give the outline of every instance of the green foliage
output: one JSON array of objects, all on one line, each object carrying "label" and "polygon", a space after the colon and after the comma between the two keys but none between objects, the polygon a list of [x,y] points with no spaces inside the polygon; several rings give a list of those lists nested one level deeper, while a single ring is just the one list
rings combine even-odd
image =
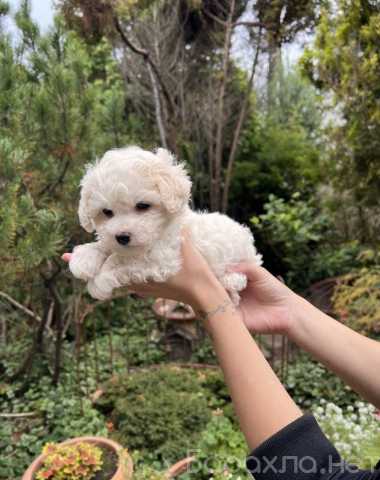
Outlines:
[{"label": "green foliage", "polygon": [[317,86],[333,93],[332,100],[333,115],[329,131],[331,146],[330,151],[329,174],[334,176],[336,188],[353,192],[355,200],[360,204],[378,205],[378,193],[380,186],[379,154],[380,122],[379,91],[380,53],[380,3],[367,0],[340,0],[330,9],[322,10],[314,46],[306,50],[302,61],[304,70]]},{"label": "green foliage", "polygon": [[99,447],[85,442],[81,442],[73,445],[58,445],[53,443],[49,443],[45,445],[42,452],[45,456],[43,463],[36,475],[36,480],[90,480],[94,477],[95,473],[101,469],[103,452]]},{"label": "green foliage", "polygon": [[[63,323],[62,315],[75,311],[73,306],[83,286],[70,280],[59,257],[65,249],[71,249],[73,245],[85,241],[85,233],[80,229],[77,219],[79,184],[85,165],[111,147],[137,141],[143,130],[144,120],[127,113],[129,105],[119,67],[109,43],[102,41],[95,46],[89,46],[74,33],[66,29],[61,18],[57,17],[49,32],[42,35],[30,15],[29,2],[23,1],[16,16],[17,39],[0,33],[0,176],[0,243],[2,266],[0,277],[0,289],[22,304],[29,304],[31,310],[44,321],[51,314],[52,324],[48,347],[43,338],[35,348],[40,364],[42,358],[50,364],[60,355],[55,355],[52,346],[56,332]],[[35,322],[22,332],[17,330],[20,341],[25,345],[22,334],[30,340],[32,332],[36,333],[39,324]],[[31,370],[38,368],[35,356],[31,360]],[[53,375],[59,376],[58,361]],[[16,332],[8,331],[10,337]]]},{"label": "green foliage", "polygon": [[0,479],[14,480],[20,477],[31,461],[40,454],[44,444],[48,442],[60,442],[72,437],[90,435],[108,435],[104,419],[93,407],[90,401],[78,394],[78,390],[73,378],[54,389],[51,385],[50,377],[43,377],[38,381],[36,381],[22,397],[15,396],[19,385],[3,385],[0,391],[0,405],[2,411],[14,413],[33,412],[33,417],[8,419],[0,423],[0,448],[3,453],[0,460]]},{"label": "green foliage", "polygon": [[205,480],[209,478],[212,471],[212,477],[216,480],[230,479],[231,480],[242,480],[251,478],[245,467],[245,462],[247,454],[247,448],[243,434],[231,420],[221,414],[217,414],[212,417],[195,448],[191,453],[195,455],[196,459],[192,465],[190,473],[183,475],[184,480],[193,478],[195,477],[200,480]]},{"label": "green foliage", "polygon": [[[105,393],[99,400],[97,404],[102,411],[110,415],[115,427],[116,438],[130,449],[135,449],[141,451],[145,459],[173,462],[185,456],[188,450],[192,448],[209,420],[213,409],[224,407],[227,402],[225,389],[221,388],[221,380],[214,372],[190,370],[164,366],[156,369],[136,372],[126,377],[116,377],[104,386]],[[220,398],[215,398],[214,393],[217,389],[221,394]]]},{"label": "green foliage", "polygon": [[311,279],[315,280],[332,277],[344,274],[361,263],[361,247],[357,241],[346,242],[338,243],[336,246],[332,241],[319,245],[312,258],[311,273]]},{"label": "green foliage", "polygon": [[365,467],[369,468],[373,468],[379,462],[380,454],[380,432],[377,433],[375,432],[370,439],[365,440],[362,445],[360,451],[360,458],[365,460],[363,461],[359,460],[361,464]]},{"label": "green foliage", "polygon": [[[254,229],[259,235],[260,241],[266,246],[267,254],[277,271],[283,272],[286,279],[292,288],[304,290],[312,283],[322,279],[348,273],[354,268],[363,264],[363,257],[361,253],[365,248],[360,246],[357,241],[344,242],[336,232],[333,219],[326,208],[322,207],[315,198],[305,199],[298,193],[294,193],[289,201],[271,195],[268,202],[264,206],[264,213],[251,219]],[[266,258],[264,250],[264,262]]]},{"label": "green foliage", "polygon": [[359,397],[334,374],[330,372],[319,363],[311,359],[305,355],[301,355],[297,357],[296,361],[288,366],[285,384],[287,390],[296,403],[305,410],[309,410],[317,404],[318,404],[321,398],[333,403],[340,407],[345,407],[350,405],[359,399]]},{"label": "green foliage", "polygon": [[[14,280],[32,268],[43,267],[56,256],[58,252],[78,228],[76,220],[78,185],[84,165],[111,146],[126,144],[134,133],[134,118],[125,119],[126,98],[117,63],[113,60],[111,47],[103,42],[91,49],[72,32],[65,31],[61,19],[57,16],[54,28],[43,37],[31,18],[27,1],[23,2],[16,19],[21,39],[19,45],[14,46],[7,36],[0,37],[0,68],[2,72],[0,83],[0,142],[1,175],[6,182],[0,186],[2,199],[0,245],[3,251],[11,248],[11,255],[5,258],[4,276],[9,280],[7,265],[16,263]],[[100,75],[98,63],[101,58],[102,70]]]},{"label": "green foliage", "polygon": [[0,174],[4,183],[0,188],[2,199],[0,210],[0,244],[2,251],[6,254],[0,276],[0,281],[6,284],[20,278],[34,268],[57,254],[63,243],[61,223],[62,219],[59,212],[52,208],[38,208],[31,194],[24,188],[22,167],[26,157],[26,153],[16,147],[10,139],[5,138],[0,141],[0,156],[2,160],[0,168]]},{"label": "green foliage", "polygon": [[320,143],[321,115],[318,109],[318,98],[315,88],[294,69],[289,67],[286,72],[282,68],[277,75],[276,87],[273,93],[273,104],[269,112],[258,102],[260,113],[252,115],[248,122],[240,143],[239,152],[234,169],[234,174],[231,187],[231,212],[241,220],[247,222],[252,213],[261,213],[264,205],[271,194],[288,199],[295,191],[312,193],[320,177],[320,157],[324,154]]},{"label": "green foliage", "polygon": [[6,15],[9,11],[9,3],[3,0],[1,0],[0,3],[0,18],[2,15]]},{"label": "green foliage", "polygon": [[373,266],[368,268],[364,268],[352,272],[341,278],[335,290],[333,299],[335,311],[341,319],[351,327],[363,334],[380,336],[380,314],[379,310],[380,294],[380,266]]},{"label": "green foliage", "polygon": [[148,465],[142,465],[134,471],[134,480],[166,480],[165,474],[164,470],[163,472],[158,471],[152,467]]}]

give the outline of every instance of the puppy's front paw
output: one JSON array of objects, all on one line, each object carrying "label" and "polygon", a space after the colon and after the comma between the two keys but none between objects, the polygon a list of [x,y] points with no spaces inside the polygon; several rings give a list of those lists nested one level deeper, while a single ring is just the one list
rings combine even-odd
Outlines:
[{"label": "puppy's front paw", "polygon": [[94,280],[90,280],[87,285],[87,288],[90,295],[95,299],[102,301],[108,300],[108,299],[112,298],[112,289],[110,290],[105,290],[101,288],[98,286],[96,281]]},{"label": "puppy's front paw", "polygon": [[102,300],[106,300],[112,298],[113,290],[122,287],[122,285],[118,278],[118,270],[109,270],[111,271],[102,272],[88,282],[88,290],[91,296],[97,299]]},{"label": "puppy's front paw", "polygon": [[96,248],[92,248],[87,245],[82,245],[75,247],[70,259],[69,266],[70,270],[75,277],[85,281],[87,281],[95,277],[105,260],[106,255]]}]

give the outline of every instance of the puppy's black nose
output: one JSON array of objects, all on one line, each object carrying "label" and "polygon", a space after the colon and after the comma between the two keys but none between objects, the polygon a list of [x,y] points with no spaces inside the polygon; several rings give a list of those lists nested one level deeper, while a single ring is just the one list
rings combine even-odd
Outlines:
[{"label": "puppy's black nose", "polygon": [[115,237],[117,242],[121,245],[126,245],[128,244],[130,240],[130,236],[127,234],[122,234],[120,235],[116,235]]}]

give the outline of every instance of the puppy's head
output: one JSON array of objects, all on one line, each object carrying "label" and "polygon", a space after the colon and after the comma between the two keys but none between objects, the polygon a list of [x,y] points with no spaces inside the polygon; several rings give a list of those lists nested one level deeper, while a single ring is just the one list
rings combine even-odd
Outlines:
[{"label": "puppy's head", "polygon": [[126,249],[150,247],[160,236],[164,228],[179,214],[184,210],[190,200],[191,183],[183,165],[176,162],[173,156],[165,149],[159,149],[154,153],[135,147],[107,151],[102,159],[89,167],[81,183],[81,196],[79,206],[79,217],[82,227],[89,232],[96,231],[99,237],[110,249],[122,252]]}]

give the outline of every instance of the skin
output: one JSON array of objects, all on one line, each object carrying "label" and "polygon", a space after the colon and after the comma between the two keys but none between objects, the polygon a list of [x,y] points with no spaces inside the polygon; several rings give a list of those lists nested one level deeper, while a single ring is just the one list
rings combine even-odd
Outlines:
[{"label": "skin", "polygon": [[[238,310],[229,301],[228,294],[213,274],[204,259],[185,234],[182,242],[183,266],[179,273],[164,283],[152,283],[133,286],[133,290],[142,296],[170,298],[191,305],[197,312],[210,312],[222,305],[229,305],[203,321],[210,336],[232,398],[233,404],[249,448],[253,449],[275,433],[303,414],[288,394],[266,360],[249,332],[262,333],[280,333],[287,336],[338,375],[364,398],[380,408],[380,383],[378,375],[380,368],[380,343],[362,336],[323,313],[292,291],[263,268],[252,264],[235,265],[232,270],[245,273],[249,279]],[[63,259],[68,262],[71,254],[64,254]]]}]

